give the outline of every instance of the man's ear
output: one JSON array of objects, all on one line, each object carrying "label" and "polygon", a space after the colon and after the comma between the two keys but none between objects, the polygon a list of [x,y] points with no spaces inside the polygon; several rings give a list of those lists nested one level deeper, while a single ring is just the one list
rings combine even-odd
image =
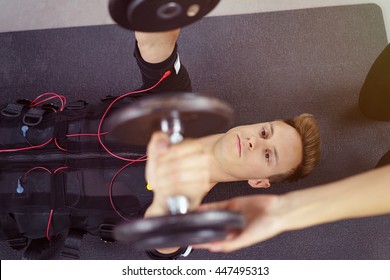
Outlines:
[{"label": "man's ear", "polygon": [[248,180],[248,183],[251,187],[256,188],[269,188],[271,185],[269,179],[256,179],[258,180],[254,179],[256,180]]}]

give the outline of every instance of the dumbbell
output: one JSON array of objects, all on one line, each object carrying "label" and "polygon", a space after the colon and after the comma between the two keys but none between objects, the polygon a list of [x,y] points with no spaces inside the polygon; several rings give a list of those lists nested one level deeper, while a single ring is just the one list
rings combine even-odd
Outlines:
[{"label": "dumbbell", "polygon": [[[161,96],[155,96],[138,101],[133,104],[114,113],[109,119],[108,124],[111,135],[129,144],[144,145],[149,141],[153,132],[160,130],[168,134],[171,144],[176,144],[182,141],[184,137],[196,138],[223,131],[231,125],[233,118],[233,110],[229,105],[213,97],[199,95],[194,93],[183,93],[165,94]],[[117,226],[114,230],[114,235],[116,240],[132,243],[138,247],[146,249],[194,245],[224,239],[231,230],[241,229],[244,225],[244,219],[240,214],[228,211],[188,212],[190,203],[187,197],[178,195],[168,199],[167,204],[170,214],[165,216],[148,218],[131,221]]]},{"label": "dumbbell", "polygon": [[154,32],[167,31],[188,25],[200,19],[214,9],[219,2],[219,0],[109,0],[109,12],[114,21],[124,28],[134,30],[148,32]]}]

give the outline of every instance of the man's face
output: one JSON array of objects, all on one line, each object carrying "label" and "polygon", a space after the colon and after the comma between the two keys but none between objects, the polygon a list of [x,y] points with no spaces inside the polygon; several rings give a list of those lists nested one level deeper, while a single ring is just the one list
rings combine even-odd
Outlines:
[{"label": "man's face", "polygon": [[224,134],[224,135],[217,143],[215,147],[215,154],[218,161],[224,168],[226,172],[240,180],[257,179],[266,179],[273,175],[289,172],[300,164],[302,160],[302,143],[300,135],[294,128],[282,121],[274,121],[272,122],[255,124],[235,127]]}]

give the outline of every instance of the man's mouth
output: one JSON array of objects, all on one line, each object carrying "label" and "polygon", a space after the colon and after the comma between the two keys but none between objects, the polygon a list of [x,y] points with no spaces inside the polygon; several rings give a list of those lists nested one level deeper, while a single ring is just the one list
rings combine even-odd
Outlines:
[{"label": "man's mouth", "polygon": [[239,155],[240,158],[241,156],[241,141],[239,136],[237,134],[237,139],[236,143]]}]

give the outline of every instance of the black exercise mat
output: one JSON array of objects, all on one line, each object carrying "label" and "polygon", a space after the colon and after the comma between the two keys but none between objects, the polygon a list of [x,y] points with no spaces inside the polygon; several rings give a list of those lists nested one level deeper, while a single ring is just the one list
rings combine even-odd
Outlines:
[{"label": "black exercise mat", "polygon": [[[267,190],[252,190],[245,182],[217,185],[205,200],[218,200],[240,195],[259,193],[282,193],[335,180],[373,168],[382,155],[390,148],[390,124],[371,121],[365,118],[358,110],[358,96],[365,77],[371,65],[387,44],[386,34],[381,9],[372,4],[206,18],[182,30],[179,43],[180,58],[188,69],[192,78],[194,91],[206,93],[223,99],[232,104],[236,111],[235,125],[291,117],[303,112],[309,112],[317,117],[322,132],[323,156],[319,167],[312,176],[296,183],[276,185]],[[132,53],[134,41],[132,33],[112,25],[9,33],[0,34],[0,90],[3,102],[12,101],[19,97],[31,98],[48,91],[64,94],[71,100],[84,98],[93,102],[107,95],[116,95],[137,88],[140,84],[140,77]],[[323,225],[295,232],[285,233],[261,244],[230,254],[215,254],[203,251],[195,251],[188,259],[390,259],[390,215]],[[82,243],[81,259],[148,259],[144,253],[129,246],[117,243],[107,244],[92,236],[87,236]],[[5,242],[0,242],[0,257],[4,259],[20,259],[20,253],[11,250]]]}]

